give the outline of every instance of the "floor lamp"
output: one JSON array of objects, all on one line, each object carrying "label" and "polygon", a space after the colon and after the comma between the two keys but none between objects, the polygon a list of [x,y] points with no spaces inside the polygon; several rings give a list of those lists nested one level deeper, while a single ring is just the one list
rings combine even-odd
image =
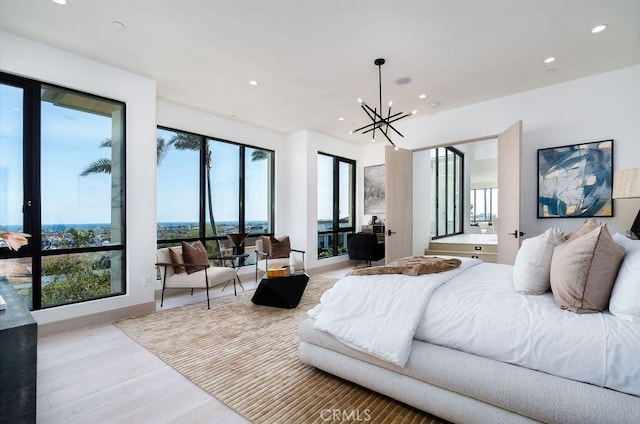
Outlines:
[{"label": "floor lamp", "polygon": [[[640,168],[635,168],[616,171],[614,174],[612,199],[617,199],[640,198]],[[628,233],[631,237],[640,238],[640,209]]]}]

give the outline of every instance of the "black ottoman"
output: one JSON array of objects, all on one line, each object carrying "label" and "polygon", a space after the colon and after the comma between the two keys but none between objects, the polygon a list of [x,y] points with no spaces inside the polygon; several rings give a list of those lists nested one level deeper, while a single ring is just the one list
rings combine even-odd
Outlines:
[{"label": "black ottoman", "polygon": [[306,287],[309,277],[306,273],[303,273],[284,277],[268,278],[262,279],[257,288],[251,300],[254,304],[259,305],[291,309],[297,307]]}]

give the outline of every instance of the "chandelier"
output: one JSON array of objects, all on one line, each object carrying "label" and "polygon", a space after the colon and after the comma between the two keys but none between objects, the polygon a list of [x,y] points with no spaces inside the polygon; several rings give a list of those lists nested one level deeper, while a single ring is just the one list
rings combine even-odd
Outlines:
[{"label": "chandelier", "polygon": [[379,58],[374,61],[374,65],[378,66],[379,82],[379,107],[372,108],[361,99],[357,99],[360,105],[363,110],[371,120],[372,122],[350,132],[353,134],[359,132],[363,134],[372,133],[372,141],[375,141],[376,136],[376,132],[381,133],[396,150],[398,148],[389,136],[389,130],[391,130],[401,137],[405,137],[391,124],[412,115],[417,111],[409,113],[400,112],[392,113],[392,102],[389,100],[386,117],[383,115],[382,102],[381,67],[385,62],[384,58]]}]

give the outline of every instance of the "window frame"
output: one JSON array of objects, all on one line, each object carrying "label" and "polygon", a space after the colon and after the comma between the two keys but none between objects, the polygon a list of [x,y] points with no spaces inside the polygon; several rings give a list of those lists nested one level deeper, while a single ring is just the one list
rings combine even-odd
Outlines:
[{"label": "window frame", "polygon": [[[53,308],[118,296],[127,295],[126,272],[127,268],[126,185],[126,124],[127,110],[125,102],[51,83],[18,76],[0,71],[0,84],[23,88],[23,138],[22,142],[23,154],[23,231],[31,235],[28,244],[17,251],[6,249],[0,249],[0,260],[22,258],[31,258],[31,280],[32,298],[28,308],[33,311]],[[41,178],[42,124],[41,93],[45,87],[62,91],[100,101],[118,104],[122,110],[121,126],[122,138],[120,174],[122,183],[120,210],[121,242],[117,244],[56,249],[42,249],[42,191]],[[42,258],[111,251],[121,251],[120,278],[121,290],[104,295],[42,306]]]},{"label": "window frame", "polygon": [[[331,255],[321,257],[318,253],[318,259],[320,260],[347,254],[346,247],[343,253],[339,253],[339,243],[336,242],[340,236],[355,232],[356,200],[356,161],[348,158],[318,151],[317,155],[326,156],[332,158],[333,162],[332,179],[333,194],[332,205],[333,209],[332,224],[332,229],[321,231],[317,229],[317,221],[316,227],[318,242],[323,237],[327,236],[333,239]],[[340,208],[340,163],[344,163],[349,164],[352,176],[350,185],[351,197],[350,201],[351,207],[350,214],[352,218],[351,226],[340,226],[339,218]]]},{"label": "window frame", "polygon": [[198,177],[199,181],[198,200],[199,207],[198,218],[198,236],[186,238],[159,239],[156,222],[156,243],[159,248],[178,244],[183,241],[188,242],[201,241],[206,247],[208,242],[228,240],[226,233],[217,236],[207,235],[208,218],[207,211],[207,189],[206,170],[208,158],[209,141],[220,142],[238,146],[239,173],[238,178],[239,187],[237,200],[239,204],[238,213],[238,221],[239,233],[246,230],[246,170],[245,161],[247,149],[261,150],[269,153],[269,182],[268,187],[270,199],[267,218],[268,232],[264,233],[249,233],[247,238],[258,237],[262,235],[273,235],[275,224],[275,157],[276,153],[274,150],[258,146],[246,144],[165,126],[159,125],[155,129],[186,134],[200,138],[199,164]]},{"label": "window frame", "polygon": [[[435,156],[431,158],[431,165],[434,170],[433,174],[435,182],[433,196],[435,216],[431,218],[435,220],[435,234],[431,233],[431,239],[434,240],[464,233],[464,217],[463,213],[464,197],[464,153],[456,148],[450,146],[434,148]],[[449,231],[448,221],[445,220],[444,233],[440,233],[439,217],[444,205],[444,216],[448,218],[450,205],[449,198],[449,176],[453,174],[453,184],[452,191],[454,195],[453,204],[453,231]],[[445,150],[444,161],[445,176],[444,180],[445,184],[444,199],[440,199],[440,159],[439,150],[441,149]],[[454,164],[451,168],[448,159],[449,153],[453,154],[454,160]],[[460,166],[455,166],[457,162]]]}]

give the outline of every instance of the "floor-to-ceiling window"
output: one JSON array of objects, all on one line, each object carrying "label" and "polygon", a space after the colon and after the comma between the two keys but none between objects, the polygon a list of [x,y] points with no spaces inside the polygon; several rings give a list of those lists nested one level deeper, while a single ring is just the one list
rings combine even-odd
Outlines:
[{"label": "floor-to-ceiling window", "polygon": [[8,279],[34,310],[121,294],[125,294],[125,103],[6,74],[0,74],[0,223],[5,231],[22,231],[30,234],[29,244],[16,252],[0,245],[0,278]]},{"label": "floor-to-ceiling window", "polygon": [[431,234],[432,238],[439,238],[463,233],[463,217],[462,213],[463,197],[463,178],[464,154],[453,147],[443,147],[431,150],[431,164],[432,176],[431,180],[432,190],[432,218],[432,229]]},{"label": "floor-to-ceiling window", "polygon": [[237,233],[249,234],[243,246],[252,246],[256,237],[273,232],[274,151],[171,129],[159,127],[157,131],[158,157],[157,188],[157,239],[159,245],[170,245],[180,241],[202,240],[213,257],[232,253],[234,246],[226,234]]},{"label": "floor-to-ceiling window", "polygon": [[318,258],[331,257],[347,253],[347,234],[355,232],[355,161],[348,159],[319,152],[317,160],[317,220],[318,242]]}]

